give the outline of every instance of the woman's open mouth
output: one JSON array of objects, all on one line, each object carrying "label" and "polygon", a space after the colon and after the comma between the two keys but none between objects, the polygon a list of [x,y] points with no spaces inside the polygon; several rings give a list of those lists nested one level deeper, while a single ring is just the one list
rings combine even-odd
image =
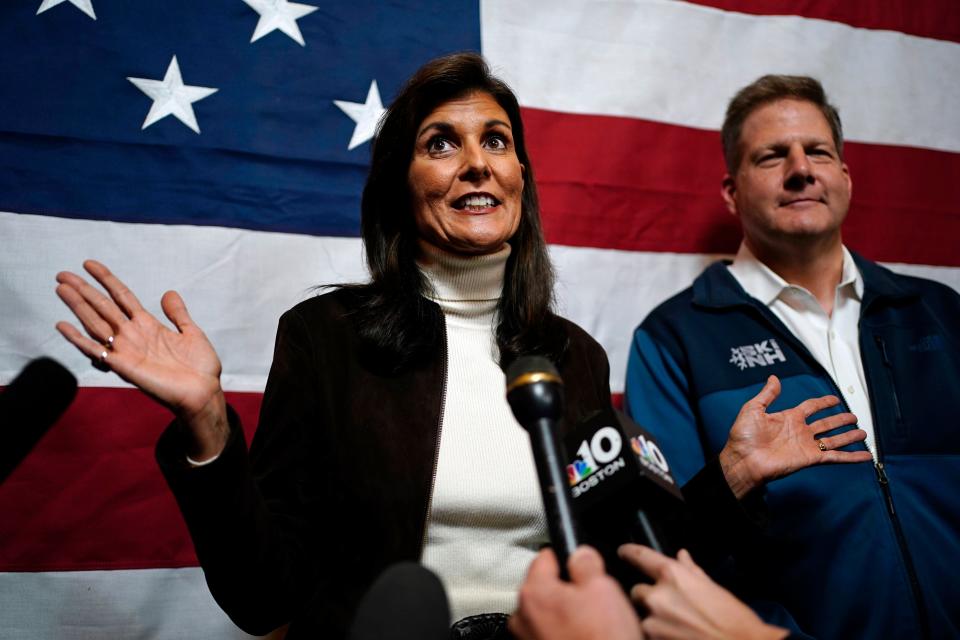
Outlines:
[{"label": "woman's open mouth", "polygon": [[473,193],[462,196],[454,201],[452,205],[454,209],[470,212],[481,212],[499,205],[500,201],[491,195],[486,193]]}]

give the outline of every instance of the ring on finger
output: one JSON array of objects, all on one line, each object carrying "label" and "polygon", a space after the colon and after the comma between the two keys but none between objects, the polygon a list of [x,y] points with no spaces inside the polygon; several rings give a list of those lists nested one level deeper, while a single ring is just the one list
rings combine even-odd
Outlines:
[{"label": "ring on finger", "polygon": [[826,445],[822,439],[818,439],[817,441],[819,450],[824,453],[827,449]]},{"label": "ring on finger", "polygon": [[110,368],[108,364],[107,365],[108,351],[104,350],[96,357],[91,357],[91,363],[93,367],[102,372],[109,372]]},{"label": "ring on finger", "polygon": [[114,348],[115,337],[113,335],[109,335],[111,336],[108,336],[104,345],[106,349],[111,350],[115,349]]}]

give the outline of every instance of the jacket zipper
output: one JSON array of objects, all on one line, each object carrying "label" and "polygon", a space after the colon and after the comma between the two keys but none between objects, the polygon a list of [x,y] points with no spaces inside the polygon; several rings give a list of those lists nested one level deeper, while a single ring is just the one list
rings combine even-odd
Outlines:
[{"label": "jacket zipper", "polygon": [[[881,430],[876,423],[874,430],[876,454],[875,469],[877,478],[894,532],[914,598],[914,609],[923,638],[931,638],[928,618],[920,584],[894,503],[889,480],[885,470]],[[893,366],[888,354],[883,336],[874,334],[874,341],[880,353],[888,379],[890,391],[894,406],[895,423],[894,432],[898,435],[902,435],[905,428],[899,399],[893,377]],[[871,410],[876,416],[876,389],[871,389],[870,398]],[[870,376],[865,367],[864,373],[870,388]],[[865,301],[865,306],[860,309],[862,318],[869,303]],[[865,348],[865,340],[861,340],[861,353]]]},{"label": "jacket zipper", "polygon": [[423,530],[420,544],[419,559],[422,560],[427,540],[428,522],[431,510],[438,468],[440,451],[440,442],[443,424],[444,409],[446,399],[448,379],[448,350],[446,325],[444,320],[443,324],[442,357],[442,371],[443,383],[440,401],[440,408],[438,415],[436,434],[435,449],[427,506],[422,519],[423,525]]},{"label": "jacket zipper", "polygon": [[[893,500],[883,462],[880,431],[876,424],[874,431],[875,438],[876,460],[875,466],[876,476],[882,492],[889,517],[893,526],[896,540],[909,580],[914,599],[914,607],[923,638],[931,638],[925,606],[919,582],[899,519],[894,507]],[[790,342],[798,353],[805,354],[810,362],[825,375],[842,401],[845,409],[849,411],[849,404],[833,378],[800,341],[788,330],[784,333],[778,320],[768,318],[769,310],[756,306],[762,315],[773,328]],[[880,336],[874,336],[890,377],[896,411],[897,426],[902,425],[899,401],[892,383],[892,365],[887,356],[885,344]],[[876,416],[875,398],[876,390],[870,386],[869,372],[865,369],[872,413]],[[860,340],[861,360],[864,349],[863,340]],[[861,319],[866,311],[865,306],[861,306]]]},{"label": "jacket zipper", "polygon": [[898,435],[904,435],[904,425],[901,407],[893,375],[893,369],[886,350],[885,342],[881,336],[875,335],[875,341],[879,349],[886,370],[893,402],[896,421],[895,433]]},{"label": "jacket zipper", "polygon": [[922,633],[922,637],[927,638],[931,637],[926,611],[919,582],[894,505],[890,490],[889,479],[885,471],[884,463],[879,460],[880,449],[878,445],[878,461],[875,466],[878,481],[885,499],[887,508],[902,555],[914,597],[917,617]]}]

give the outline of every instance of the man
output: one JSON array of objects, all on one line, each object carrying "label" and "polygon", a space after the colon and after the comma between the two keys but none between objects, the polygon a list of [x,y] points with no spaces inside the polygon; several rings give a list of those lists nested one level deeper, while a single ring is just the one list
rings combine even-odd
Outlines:
[{"label": "man", "polygon": [[[960,636],[960,582],[949,568],[960,562],[960,311],[960,295],[942,284],[896,274],[845,249],[840,230],[850,204],[852,180],[844,160],[841,122],[816,79],[767,75],[741,90],[729,104],[721,134],[728,173],[723,179],[722,196],[730,212],[740,220],[744,239],[732,264],[714,263],[687,289],[654,310],[635,332],[627,370],[626,403],[628,414],[654,433],[679,482],[685,482],[724,444],[739,409],[773,374],[780,378],[781,394],[769,409],[793,406],[806,398],[834,394],[844,400],[840,409],[854,412],[867,441],[845,446],[848,451],[869,449],[875,464],[812,466],[765,485],[770,527],[755,540],[745,541],[737,560],[743,574],[740,595],[761,594],[784,604],[805,632],[824,638],[939,638]],[[738,478],[758,475],[749,463],[728,455],[719,459],[734,492]],[[829,451],[829,437],[822,436],[820,449]]]}]

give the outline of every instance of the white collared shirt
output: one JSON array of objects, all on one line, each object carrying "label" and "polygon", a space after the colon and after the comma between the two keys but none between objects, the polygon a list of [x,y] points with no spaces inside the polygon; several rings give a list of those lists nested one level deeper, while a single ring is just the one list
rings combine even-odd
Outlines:
[{"label": "white collared shirt", "polygon": [[858,426],[868,434],[865,443],[876,460],[874,431],[869,397],[860,353],[858,324],[864,285],[862,278],[848,250],[843,246],[843,263],[841,279],[836,289],[833,313],[828,316],[812,293],[804,288],[787,282],[755,257],[742,242],[734,261],[727,268],[747,293],[767,306],[801,342],[832,377],[851,411],[858,417]]}]

